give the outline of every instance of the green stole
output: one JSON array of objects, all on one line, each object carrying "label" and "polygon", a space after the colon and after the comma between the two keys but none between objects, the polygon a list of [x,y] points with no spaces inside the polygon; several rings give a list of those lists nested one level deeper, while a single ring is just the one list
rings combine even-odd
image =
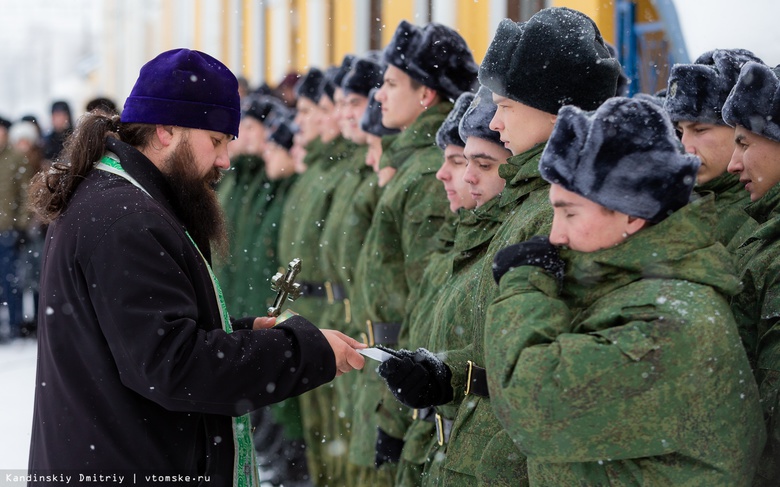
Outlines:
[{"label": "green stole", "polygon": [[[238,417],[232,417],[232,424],[234,444],[233,487],[259,487],[258,470],[252,436],[252,428],[249,413]],[[233,331],[220,285],[210,265],[188,232],[184,231],[202,258],[210,275],[220,311],[222,328],[227,334]],[[131,176],[123,169],[119,161],[114,155],[109,153],[103,156],[101,160],[96,164],[95,168],[118,175],[122,177],[151,197],[149,193]]]}]

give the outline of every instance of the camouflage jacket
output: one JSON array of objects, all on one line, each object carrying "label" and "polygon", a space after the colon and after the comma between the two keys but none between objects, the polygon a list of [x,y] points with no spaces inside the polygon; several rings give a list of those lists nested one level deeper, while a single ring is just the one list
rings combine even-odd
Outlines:
[{"label": "camouflage jacket", "polygon": [[[448,211],[447,199],[435,174],[443,161],[443,154],[435,142],[435,134],[453,105],[445,101],[430,108],[405,130],[386,141],[384,136],[382,161],[390,161],[399,170],[382,190],[356,266],[351,294],[358,323],[364,324],[368,321],[401,323],[401,341],[408,340],[408,327],[403,324],[407,312],[407,297],[415,293],[427,261],[436,245],[434,236],[441,226]],[[400,438],[408,425],[409,411],[398,402],[382,395],[387,388],[371,366],[362,372],[356,397],[353,437],[359,440],[350,444],[350,460],[363,466],[370,456],[372,465],[377,424],[390,429]]]},{"label": "camouflage jacket", "polygon": [[509,271],[501,280],[500,294],[489,309],[485,330],[486,362],[491,403],[502,424],[528,459],[529,478],[533,485],[720,485],[729,486],[750,485],[765,438],[757,390],[728,305],[728,297],[740,289],[727,252],[710,234],[715,221],[712,196],[688,205],[660,223],[644,229],[617,246],[590,253],[561,251],[568,267],[561,294],[553,278],[536,266],[522,266]]},{"label": "camouflage jacket", "polygon": [[7,147],[0,151],[0,232],[12,230],[23,230],[27,228],[30,216],[27,204],[27,188],[32,177],[31,170],[26,158],[20,153]]},{"label": "camouflage jacket", "polygon": [[362,249],[355,275],[355,282],[361,286],[355,297],[367,314],[367,318],[377,322],[402,322],[406,313],[407,297],[419,283],[427,260],[434,245],[433,236],[442,224],[447,210],[447,201],[440,182],[435,179],[435,175],[444,157],[435,142],[435,134],[453,105],[446,102],[435,105],[425,112],[393,141],[391,153],[383,155],[383,159],[401,160],[398,171],[383,190]]},{"label": "camouflage jacket", "polygon": [[760,390],[768,434],[767,445],[760,464],[756,485],[780,485],[780,460],[776,457],[780,447],[780,420],[776,412],[780,406],[780,340],[779,336],[780,330],[780,185],[775,185],[764,197],[748,206],[746,210],[751,217],[757,221],[758,226],[755,231],[737,251],[743,291],[732,300],[732,308]]},{"label": "camouflage jacket", "polygon": [[711,190],[715,195],[715,208],[717,216],[717,224],[715,228],[715,239],[731,250],[738,248],[752,233],[757,226],[756,222],[746,213],[745,208],[750,202],[750,194],[746,191],[736,175],[727,172],[702,185],[695,188],[696,193],[703,195]]},{"label": "camouflage jacket", "polygon": [[[280,232],[279,255],[283,265],[295,258],[300,258],[302,265],[298,280],[302,282],[323,285],[325,278],[320,261],[322,249],[320,240],[327,216],[330,210],[334,193],[342,180],[351,162],[351,156],[357,146],[340,136],[325,144],[318,139],[307,147],[306,163],[308,168],[297,181],[292,192],[285,203],[284,215]],[[320,297],[308,297],[304,295],[289,307],[297,312],[313,319],[321,313],[324,299]]]},{"label": "camouflage jacket", "polygon": [[[239,263],[243,254],[239,240],[238,234],[246,231],[240,221],[248,212],[258,193],[268,181],[264,168],[264,160],[257,155],[241,154],[231,160],[231,169],[226,172],[219,184],[217,192],[228,229],[230,238],[229,257],[226,262],[218,262],[215,266],[215,272],[218,278],[225,297],[226,303],[231,314],[238,315],[238,292],[235,287],[240,286],[243,279],[241,275],[243,262]],[[264,309],[260,315],[265,315]]]},{"label": "camouflage jacket", "polygon": [[552,219],[552,210],[549,200],[549,184],[541,178],[537,165],[545,144],[540,144],[525,152],[509,158],[507,162],[499,167],[499,173],[506,181],[506,186],[497,199],[496,215],[501,222],[490,240],[480,264],[480,287],[474,291],[481,305],[477,307],[471,332],[471,344],[459,349],[441,342],[440,347],[448,349],[446,361],[452,372],[452,384],[455,398],[452,404],[437,408],[447,415],[455,408],[454,421],[446,457],[441,485],[468,485],[475,481],[487,485],[527,485],[525,460],[502,429],[490,406],[490,399],[474,395],[464,396],[468,374],[468,361],[484,367],[484,305],[491,302],[498,289],[492,278],[492,261],[497,251],[509,244],[525,240],[535,235],[548,233]]}]

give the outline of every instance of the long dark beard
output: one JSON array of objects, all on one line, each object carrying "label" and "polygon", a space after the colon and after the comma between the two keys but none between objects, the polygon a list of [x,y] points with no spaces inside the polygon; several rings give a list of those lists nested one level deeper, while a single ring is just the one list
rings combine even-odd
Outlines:
[{"label": "long dark beard", "polygon": [[173,204],[177,214],[183,221],[185,226],[195,242],[203,249],[205,245],[209,245],[223,261],[228,257],[229,245],[224,215],[220,206],[214,189],[221,176],[219,169],[214,168],[204,177],[199,176],[194,162],[195,158],[188,140],[184,139],[165,162],[164,176],[169,183],[174,194]]}]

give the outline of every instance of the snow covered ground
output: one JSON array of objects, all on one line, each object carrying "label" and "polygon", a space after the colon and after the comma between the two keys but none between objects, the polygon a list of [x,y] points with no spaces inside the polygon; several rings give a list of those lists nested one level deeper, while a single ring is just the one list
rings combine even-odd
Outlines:
[{"label": "snow covered ground", "polygon": [[33,407],[37,344],[35,340],[26,339],[0,345],[0,472],[11,470],[18,473],[27,469]]}]

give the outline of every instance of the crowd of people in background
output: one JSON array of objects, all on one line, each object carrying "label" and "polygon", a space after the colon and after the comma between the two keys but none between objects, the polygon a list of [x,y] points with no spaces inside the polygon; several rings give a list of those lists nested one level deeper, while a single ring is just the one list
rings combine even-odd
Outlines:
[{"label": "crowd of people in background", "polygon": [[[629,80],[592,19],[569,8],[546,8],[522,23],[502,20],[480,66],[457,31],[436,23],[418,26],[402,21],[385,50],[346,55],[340,64],[287,75],[275,89],[239,78],[241,113],[239,136],[229,144],[230,167],[215,186],[230,236],[225,250],[214,255],[214,270],[231,316],[263,316],[276,297],[270,278],[299,258],[301,297],[288,307],[323,328],[334,329],[385,352],[388,357],[319,387],[252,412],[254,446],[265,485],[303,486],[616,485],[779,485],[780,426],[775,416],[780,400],[778,201],[780,193],[780,73],[747,50],[714,48],[690,63],[673,65],[666,89],[627,97]],[[52,132],[42,135],[34,117],[0,122],[0,274],[6,315],[0,315],[2,339],[35,334],[36,317],[37,279],[46,227],[26,209],[27,187],[32,176],[56,160],[74,124],[67,102],[52,103]],[[108,99],[96,99],[87,112],[121,113]]]}]

